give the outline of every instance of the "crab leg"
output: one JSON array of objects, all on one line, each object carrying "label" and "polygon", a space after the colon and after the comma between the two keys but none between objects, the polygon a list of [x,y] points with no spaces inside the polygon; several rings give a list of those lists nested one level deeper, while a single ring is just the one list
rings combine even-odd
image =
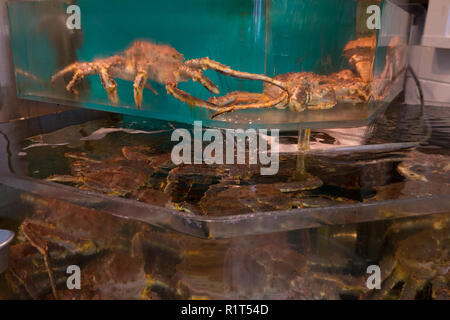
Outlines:
[{"label": "crab leg", "polygon": [[70,72],[75,72],[71,80],[66,87],[67,91],[70,91],[76,94],[79,93],[74,87],[77,83],[87,76],[96,74],[100,72],[99,68],[97,63],[93,62],[81,63],[75,62],[77,63],[72,64],[55,74],[52,78],[52,83],[56,82],[56,79]]},{"label": "crab leg", "polygon": [[22,69],[18,68],[15,69],[15,74],[17,75],[19,74],[29,78],[40,83],[41,84],[45,83],[39,78],[35,75],[31,73],[27,72]]},{"label": "crab leg", "polygon": [[53,175],[45,179],[46,181],[64,183],[78,183],[82,182],[80,180],[82,179],[69,175]]},{"label": "crab leg", "polygon": [[227,106],[231,104],[246,103],[255,103],[263,100],[268,100],[268,97],[266,95],[259,93],[255,93],[235,91],[227,94],[221,97],[211,97],[208,101],[218,106],[222,107]]},{"label": "crab leg", "polygon": [[212,93],[217,94],[219,94],[219,91],[217,87],[209,78],[205,76],[201,70],[198,70],[184,65],[182,66],[181,66],[179,71],[178,76],[182,75],[182,78],[177,80],[180,81],[187,80],[191,79],[196,82],[198,82],[203,85],[206,89]]},{"label": "crab leg", "polygon": [[[109,68],[114,65],[117,65],[123,63],[123,58],[119,56],[109,58],[97,60],[93,62],[76,62],[66,67],[53,75],[51,81],[53,85],[58,78],[70,72],[74,72],[74,74],[66,89],[75,93],[78,92],[73,88],[78,82],[87,76],[96,74],[100,74],[101,80],[106,82],[108,87],[109,88],[105,87],[110,97],[114,98],[113,87],[115,82],[112,78],[108,73]],[[112,90],[110,93],[107,89]]]},{"label": "crab leg", "polygon": [[[236,92],[227,95],[221,98],[212,98],[207,101],[199,99],[177,88],[176,83],[168,83],[166,86],[167,92],[176,98],[190,105],[195,105],[211,109],[216,110],[220,107],[215,104],[216,100],[219,104],[223,105],[235,102],[250,102],[264,100],[263,102],[256,102],[252,104],[237,105],[233,105],[220,109],[213,117],[213,118],[223,113],[231,112],[235,110],[244,109],[270,108],[280,104],[286,105],[289,97],[286,84],[279,81],[263,75],[254,74],[232,70],[231,68],[208,58],[202,58],[200,59],[194,59],[186,61],[184,66],[180,70],[184,76],[200,83],[213,93],[218,94],[217,88],[199,69],[211,69],[223,74],[243,79],[256,80],[267,82],[282,88],[285,92],[275,99],[271,99],[263,94],[240,93]],[[177,79],[179,82],[181,79]]]},{"label": "crab leg", "polygon": [[218,62],[210,59],[207,56],[206,58],[194,59],[186,61],[185,65],[189,67],[206,70],[207,69],[211,69],[223,74],[234,77],[244,79],[253,80],[257,80],[273,84],[285,90],[287,90],[286,84],[277,80],[276,80],[264,75],[255,74],[233,70],[229,67]]},{"label": "crab leg", "polygon": [[113,78],[109,75],[107,70],[105,67],[101,67],[99,71],[99,75],[101,80],[101,82],[107,93],[110,100],[111,101],[115,104],[119,103],[118,102],[118,99],[117,84]]},{"label": "crab leg", "polygon": [[150,83],[147,82],[144,86],[146,88],[152,91],[155,95],[159,95],[157,91],[152,87]]},{"label": "crab leg", "polygon": [[400,299],[403,300],[414,300],[416,294],[422,286],[420,281],[411,277],[409,277],[405,282],[403,286],[402,290],[400,294]]},{"label": "crab leg", "polygon": [[192,80],[201,84],[209,91],[215,94],[219,94],[219,91],[217,87],[209,78],[205,76],[201,70],[196,69],[188,67],[183,64],[178,71],[174,73],[175,77],[175,81],[171,81],[166,83],[166,87],[167,93],[173,95],[177,99],[186,103],[192,106],[197,106],[207,108],[207,109],[218,110],[218,106],[213,103],[197,98],[181,90],[177,86],[178,82]]},{"label": "crab leg", "polygon": [[21,227],[23,233],[25,237],[31,244],[34,247],[42,254],[46,268],[48,273],[53,295],[55,299],[58,299],[58,296],[52,268],[50,261],[50,257],[48,251],[48,246],[45,240],[41,240],[34,232],[31,227],[27,222],[24,222]]},{"label": "crab leg", "polygon": [[134,82],[134,97],[136,105],[139,109],[141,108],[142,104],[143,94],[143,90],[147,80],[148,76],[147,72],[142,70],[138,71],[138,72]]},{"label": "crab leg", "polygon": [[74,63],[66,67],[58,72],[52,76],[51,81],[53,85],[57,79],[63,76],[68,73],[73,72],[78,69],[81,64],[77,62]]},{"label": "crab leg", "polygon": [[274,107],[278,105],[283,105],[283,106],[287,104],[289,96],[287,92],[283,91],[283,93],[278,97],[274,99],[271,99],[267,101],[260,102],[249,104],[233,105],[226,107],[221,108],[221,109],[212,116],[212,118],[214,118],[222,114],[227,113],[238,110],[253,109],[270,108]]},{"label": "crab leg", "polygon": [[168,93],[172,95],[179,100],[184,102],[192,106],[198,106],[203,107],[208,109],[217,110],[219,109],[219,107],[212,103],[195,97],[179,89],[176,82],[170,82],[166,84],[166,89]]},{"label": "crab leg", "polygon": [[432,288],[432,295],[433,299],[442,300],[449,300],[450,298],[450,291],[447,285],[447,281],[446,276],[438,276],[431,280]]},{"label": "crab leg", "polygon": [[356,91],[358,95],[364,99],[364,101],[369,101],[369,100],[371,96],[371,94],[369,93],[367,93],[363,90],[359,88],[354,88],[355,92]]},{"label": "crab leg", "polygon": [[78,91],[75,89],[74,88],[77,83],[87,76],[92,75],[97,73],[97,70],[94,69],[89,67],[89,68],[84,69],[76,71],[73,77],[66,87],[67,91],[74,92],[72,93],[78,94]]},{"label": "crab leg", "polygon": [[67,91],[70,91],[76,94],[79,92],[73,88],[75,85],[84,78],[89,75],[93,75],[99,72],[93,63],[74,63],[55,74],[52,78],[52,83],[54,83],[58,77],[60,77],[70,72],[74,71],[74,74],[71,80],[66,87]]}]

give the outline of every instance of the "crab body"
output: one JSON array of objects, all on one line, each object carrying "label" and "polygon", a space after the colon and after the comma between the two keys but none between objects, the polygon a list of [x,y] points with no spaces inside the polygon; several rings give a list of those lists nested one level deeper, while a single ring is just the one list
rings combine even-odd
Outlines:
[{"label": "crab body", "polygon": [[[284,108],[288,106],[296,111],[302,111],[306,109],[327,109],[332,107],[339,102],[348,102],[357,103],[366,101],[368,99],[367,86],[349,70],[345,70],[328,76],[306,72],[296,73],[291,73],[280,75],[274,78],[275,79],[285,82],[289,88],[291,88],[292,93],[289,103],[280,107]],[[281,88],[269,83],[264,83],[264,92],[273,97],[281,94]],[[300,110],[295,107],[300,106]]]},{"label": "crab body", "polygon": [[292,73],[281,74],[273,78],[274,82],[265,81],[263,93],[259,94],[244,92],[233,92],[221,97],[215,98],[210,98],[210,102],[222,108],[214,116],[240,109],[268,108],[273,107],[284,109],[288,107],[293,111],[301,112],[307,109],[309,110],[328,109],[334,107],[337,103],[342,102],[358,103],[368,101],[370,97],[368,84],[367,84],[349,70],[342,70],[341,72],[329,75],[320,75],[308,72]]},{"label": "crab body", "polygon": [[384,299],[394,297],[405,300],[428,298],[442,300],[450,300],[450,261],[448,253],[450,248],[450,220],[448,214],[441,214],[430,217],[423,217],[395,222],[387,229],[385,238],[386,242],[392,244],[386,248],[391,253],[385,255],[380,261],[381,274],[384,279],[381,286],[381,290],[369,293],[369,297],[373,299]]},{"label": "crab body", "polygon": [[435,299],[444,299],[446,300],[450,298],[449,277],[450,262],[447,256],[449,241],[450,243],[448,230],[426,230],[410,237],[400,242],[394,256],[383,260],[382,265],[385,270],[392,270],[387,279],[385,280],[381,291],[376,297],[385,297],[398,283],[403,283],[399,298],[409,300],[414,299],[429,283],[431,286],[431,296]]}]

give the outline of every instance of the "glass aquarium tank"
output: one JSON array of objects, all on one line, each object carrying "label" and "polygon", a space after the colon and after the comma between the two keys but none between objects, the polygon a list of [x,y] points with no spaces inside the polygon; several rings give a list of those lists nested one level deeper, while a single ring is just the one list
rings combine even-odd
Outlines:
[{"label": "glass aquarium tank", "polygon": [[[1,124],[0,155],[0,229],[15,231],[16,236],[10,247],[9,268],[0,277],[0,299],[449,299],[449,257],[450,199],[449,136],[441,130],[448,127],[448,110],[442,107],[422,109],[417,107],[410,118],[403,117],[412,107],[393,103],[371,127],[364,146],[308,154],[280,152],[280,169],[276,175],[262,177],[259,165],[219,165],[173,164],[170,154],[173,144],[169,138],[174,129],[166,122],[160,123],[156,129],[140,128],[115,115],[90,111],[83,109]],[[81,272],[80,290],[67,287],[67,269],[77,266]],[[320,132],[312,132],[311,139],[321,144],[335,144],[332,137]],[[374,287],[367,284],[374,267],[380,270],[380,287]],[[298,143],[289,134],[279,137],[285,145]]]},{"label": "glass aquarium tank", "polygon": [[[208,127],[258,127],[286,129],[365,125],[401,91],[405,72],[409,14],[388,1],[328,0],[313,1],[267,0],[226,1],[204,0],[160,2],[133,0],[124,5],[122,1],[99,0],[100,1],[15,1],[8,4],[11,39],[18,95],[22,98],[192,124],[196,120],[202,120]],[[375,21],[367,9],[376,6],[372,14],[378,14]]]},{"label": "glass aquarium tank", "polygon": [[[0,299],[450,299],[449,259],[450,191],[448,109],[404,105],[395,100],[402,90],[406,68],[410,14],[387,0],[195,0],[189,1],[50,0],[44,1],[12,1],[8,3],[11,43],[17,93],[20,98],[78,107],[64,112],[0,123],[0,229],[15,232],[7,252],[0,276]],[[197,121],[219,133],[251,128],[281,129],[272,134],[258,132],[258,146],[244,148],[244,163],[239,162],[239,149],[231,151],[231,163],[175,163],[176,132],[194,133],[194,149],[182,153],[196,159],[196,145],[207,150],[207,140],[196,139]],[[277,170],[272,175],[261,174],[266,164],[250,162],[252,152],[276,157]],[[68,272],[80,270],[79,285],[68,283]],[[379,284],[370,282],[372,270],[379,270]],[[346,144],[349,137],[358,143]]]}]

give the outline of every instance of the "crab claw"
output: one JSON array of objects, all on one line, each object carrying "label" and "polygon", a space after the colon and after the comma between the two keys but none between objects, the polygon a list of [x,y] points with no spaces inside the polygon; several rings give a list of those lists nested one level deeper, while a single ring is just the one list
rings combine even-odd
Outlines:
[{"label": "crab claw", "polygon": [[52,85],[54,85],[57,79],[65,75],[66,74],[71,72],[75,72],[79,66],[79,62],[78,64],[77,62],[70,65],[59,71],[51,77],[51,81]]}]

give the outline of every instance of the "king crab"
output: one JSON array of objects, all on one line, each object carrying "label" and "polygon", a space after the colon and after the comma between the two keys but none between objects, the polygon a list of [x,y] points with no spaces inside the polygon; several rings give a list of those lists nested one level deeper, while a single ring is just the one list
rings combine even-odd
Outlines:
[{"label": "king crab", "polygon": [[[59,282],[56,274],[61,264],[66,266],[66,262],[74,262],[79,263],[108,249],[122,250],[128,246],[127,232],[134,229],[122,219],[107,215],[101,212],[52,199],[39,198],[30,194],[24,194],[21,198],[35,208],[31,215],[24,220],[19,229],[20,237],[25,240],[11,248],[11,266],[10,270],[14,278],[22,284],[31,297],[38,298],[42,292],[49,284],[54,298],[58,298],[57,286]],[[43,264],[33,274],[24,262],[28,260],[35,260],[36,252],[43,258]],[[47,273],[47,277],[40,277],[42,281],[38,283],[32,279],[37,275]]]},{"label": "king crab", "polygon": [[369,86],[356,76],[349,70],[342,70],[341,72],[326,76],[307,72],[293,73],[289,73],[276,76],[274,80],[281,82],[281,84],[276,84],[265,81],[263,93],[233,92],[221,97],[215,98],[210,98],[208,101],[222,108],[212,116],[214,117],[226,113],[241,109],[249,109],[270,108],[275,107],[279,109],[284,109],[288,107],[293,111],[301,112],[307,109],[311,110],[328,109],[333,107],[339,102],[347,102],[356,103],[365,102],[370,99]]},{"label": "king crab", "polygon": [[167,92],[178,99],[191,105],[196,105],[208,108],[216,108],[214,105],[203,100],[196,98],[177,88],[179,82],[187,81],[191,79],[202,84],[206,89],[215,94],[219,93],[217,86],[203,74],[201,68],[195,67],[187,61],[185,62],[182,54],[172,47],[168,45],[157,44],[147,41],[135,41],[129,48],[122,53],[109,57],[101,59],[97,59],[91,62],[76,62],[66,67],[55,74],[52,78],[52,84],[59,78],[69,73],[73,72],[73,77],[66,87],[67,90],[76,94],[78,93],[75,87],[77,83],[87,76],[97,74],[99,74],[102,84],[106,91],[110,100],[117,105],[118,101],[117,84],[114,78],[117,78],[129,81],[134,81],[134,97],[137,108],[140,108],[142,104],[144,87],[148,88],[157,94],[156,90],[151,87],[146,80],[151,80],[165,85]]},{"label": "king crab", "polygon": [[[372,98],[371,89],[372,78],[368,75],[372,73],[371,64],[357,65],[355,72],[347,69],[330,75],[320,75],[309,72],[302,72],[281,74],[273,78],[262,75],[243,72],[233,70],[228,67],[208,58],[192,59],[185,64],[194,69],[211,69],[226,75],[243,79],[264,81],[264,93],[253,93],[236,91],[221,97],[212,97],[207,101],[218,110],[213,117],[238,110],[269,108],[274,108],[284,109],[288,107],[293,111],[301,112],[307,109],[313,110],[333,108],[337,103],[344,102],[359,103],[368,101]],[[352,57],[359,56],[359,50]]]}]

